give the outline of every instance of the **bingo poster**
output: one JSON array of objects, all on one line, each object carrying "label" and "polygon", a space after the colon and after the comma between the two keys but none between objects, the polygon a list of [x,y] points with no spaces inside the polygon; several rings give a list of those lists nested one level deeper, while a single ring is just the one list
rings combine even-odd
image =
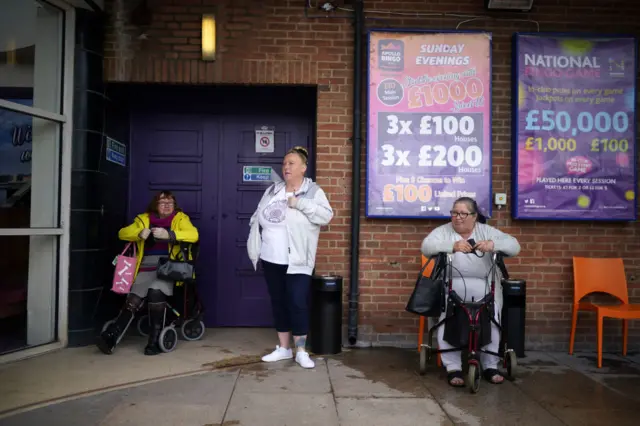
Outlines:
[{"label": "bingo poster", "polygon": [[468,196],[476,199],[482,212],[489,217],[491,212],[491,34],[482,32],[419,32],[371,31],[369,35],[367,144],[366,216],[382,218],[449,218],[452,205],[457,197]]},{"label": "bingo poster", "polygon": [[514,217],[522,219],[561,220],[636,220],[636,40],[632,37],[584,37],[568,35],[516,34],[514,38],[514,85],[513,92],[514,112],[513,123],[514,189],[512,199]]}]

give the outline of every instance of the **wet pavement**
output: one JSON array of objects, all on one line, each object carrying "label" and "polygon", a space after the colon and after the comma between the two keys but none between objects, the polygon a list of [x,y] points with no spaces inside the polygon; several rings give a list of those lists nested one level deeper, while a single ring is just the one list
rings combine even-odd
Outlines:
[{"label": "wet pavement", "polygon": [[596,369],[595,353],[571,355],[556,353],[528,352],[526,358],[520,358],[517,379],[496,386],[482,380],[478,394],[471,394],[467,388],[451,388],[446,382],[446,374],[433,364],[424,376],[418,375],[418,353],[414,350],[377,348],[349,350],[333,357],[316,357],[316,369],[304,370],[292,361],[271,364],[255,363],[255,358],[211,366],[210,370],[64,401],[0,418],[0,426],[70,426],[179,425],[183,426],[282,425],[364,425],[368,426],[439,425],[617,425],[638,425],[640,394],[640,354],[624,357],[605,355],[604,368]]}]

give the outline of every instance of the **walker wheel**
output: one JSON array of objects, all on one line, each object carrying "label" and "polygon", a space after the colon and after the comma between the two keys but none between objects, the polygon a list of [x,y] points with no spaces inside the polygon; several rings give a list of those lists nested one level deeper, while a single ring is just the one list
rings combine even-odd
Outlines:
[{"label": "walker wheel", "polygon": [[137,324],[137,330],[140,335],[145,337],[149,336],[150,326],[149,316],[145,314],[138,319]]},{"label": "walker wheel", "polygon": [[101,334],[104,333],[111,324],[115,323],[115,319],[111,319],[111,320],[106,321],[103,326],[101,332]]},{"label": "walker wheel", "polygon": [[161,332],[159,338],[158,344],[159,344],[161,350],[166,353],[170,352],[176,348],[178,339],[178,334],[174,327],[165,327]]},{"label": "walker wheel", "polygon": [[477,365],[473,364],[469,365],[467,381],[471,393],[477,393],[479,389],[480,385],[480,372]]},{"label": "walker wheel", "polygon": [[430,351],[430,349],[425,347],[422,347],[420,351],[420,367],[419,369],[420,375],[425,375],[426,373],[427,368],[427,364],[429,356],[428,351]]},{"label": "walker wheel", "polygon": [[186,340],[191,341],[195,341],[201,339],[204,334],[205,330],[205,323],[201,320],[193,319],[189,319],[182,324],[181,331],[182,337]]},{"label": "walker wheel", "polygon": [[507,374],[511,379],[515,378],[517,367],[517,358],[515,352],[511,351],[507,353],[506,358],[506,364]]}]

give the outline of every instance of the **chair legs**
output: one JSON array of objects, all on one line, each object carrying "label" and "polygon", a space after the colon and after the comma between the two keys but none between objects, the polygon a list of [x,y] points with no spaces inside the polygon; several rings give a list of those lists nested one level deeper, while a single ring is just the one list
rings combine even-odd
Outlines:
[{"label": "chair legs", "polygon": [[622,321],[622,327],[623,345],[623,349],[622,353],[624,357],[627,355],[628,335],[628,320],[624,319]]},{"label": "chair legs", "polygon": [[597,311],[597,367],[602,369],[602,355],[603,335],[603,316]]},{"label": "chair legs", "polygon": [[[598,368],[602,368],[603,358],[603,323],[604,317],[599,310],[596,310],[597,332],[597,364]],[[578,310],[578,306],[574,304],[573,308],[571,329],[569,347],[569,354],[572,355],[574,350],[575,337],[576,333]],[[622,355],[627,356],[628,340],[628,320],[622,318]]]},{"label": "chair legs", "polygon": [[[425,323],[425,322],[429,320],[423,316],[420,316],[419,320],[418,343],[418,351],[419,353],[422,349],[422,345],[424,341]],[[442,366],[441,355],[439,352],[437,355],[437,366],[440,367]],[[429,342],[430,346],[432,342]]]},{"label": "chair legs", "polygon": [[579,309],[578,305],[574,304],[573,306],[572,315],[572,320],[570,336],[569,354],[572,355],[574,350],[574,346],[575,338],[577,323],[578,311]]},{"label": "chair legs", "polygon": [[418,352],[420,353],[421,349],[422,351],[422,346],[424,338],[425,321],[425,317],[420,315],[419,320],[418,343]]}]

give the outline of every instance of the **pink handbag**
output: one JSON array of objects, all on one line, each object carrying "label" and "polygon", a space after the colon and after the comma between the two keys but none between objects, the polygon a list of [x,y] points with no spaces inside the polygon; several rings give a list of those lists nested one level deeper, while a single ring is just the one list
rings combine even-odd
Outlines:
[{"label": "pink handbag", "polygon": [[[128,294],[133,283],[135,269],[137,262],[137,255],[136,244],[130,242],[125,247],[122,253],[114,258],[115,269],[112,284],[112,291],[119,294]],[[133,256],[125,256],[125,254],[133,244]]]}]

